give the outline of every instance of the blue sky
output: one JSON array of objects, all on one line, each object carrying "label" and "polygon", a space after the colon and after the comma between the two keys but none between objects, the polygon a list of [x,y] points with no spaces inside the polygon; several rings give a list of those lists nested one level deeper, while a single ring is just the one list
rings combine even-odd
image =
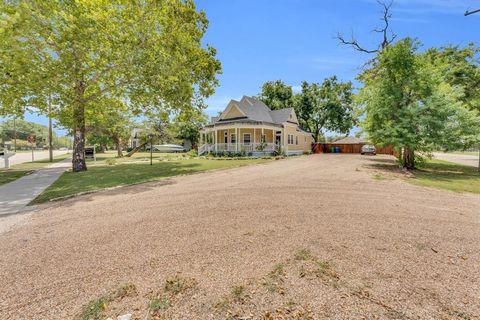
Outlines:
[{"label": "blue sky", "polygon": [[[382,26],[381,15],[381,7],[373,0],[196,0],[197,7],[205,12],[210,22],[205,41],[217,49],[217,57],[222,62],[223,74],[219,76],[220,84],[213,96],[207,99],[208,107],[206,111],[210,116],[215,115],[224,108],[230,99],[238,99],[245,95],[257,95],[264,81],[280,79],[297,89],[302,81],[320,82],[326,77],[336,75],[343,80],[353,80],[359,69],[369,56],[340,45],[334,38],[337,32],[341,32],[348,36],[352,31],[365,47],[375,47],[379,42],[379,35],[372,32],[374,28]],[[396,0],[392,8],[392,29],[400,38],[408,36],[417,38],[423,43],[425,48],[452,44],[457,45],[467,45],[470,41],[480,45],[480,13],[467,17],[463,15],[466,9],[480,8],[480,0]],[[47,124],[47,118],[27,114],[27,120]]]}]

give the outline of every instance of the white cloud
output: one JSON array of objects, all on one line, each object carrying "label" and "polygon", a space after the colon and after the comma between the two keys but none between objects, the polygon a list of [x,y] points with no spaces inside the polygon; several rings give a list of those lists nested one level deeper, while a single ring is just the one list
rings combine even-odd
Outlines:
[{"label": "white cloud", "polygon": [[292,89],[293,93],[300,93],[302,89],[301,85],[294,85],[296,86],[292,86]]}]

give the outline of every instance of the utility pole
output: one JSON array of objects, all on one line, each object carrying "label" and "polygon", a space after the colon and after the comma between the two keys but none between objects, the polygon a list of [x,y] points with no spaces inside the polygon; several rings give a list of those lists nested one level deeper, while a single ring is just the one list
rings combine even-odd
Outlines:
[{"label": "utility pole", "polygon": [[471,15],[477,13],[479,13],[480,11],[480,9],[475,10],[471,11],[467,10],[464,15],[466,16]]},{"label": "utility pole", "polygon": [[49,122],[48,135],[49,153],[49,161],[52,162],[53,162],[53,144],[52,137],[53,139],[52,125],[51,106],[51,98],[49,95],[48,104],[48,108]]},{"label": "utility pole", "polygon": [[16,124],[16,118],[15,116],[13,120],[14,130],[14,151],[16,154],[16,141],[17,137]]}]

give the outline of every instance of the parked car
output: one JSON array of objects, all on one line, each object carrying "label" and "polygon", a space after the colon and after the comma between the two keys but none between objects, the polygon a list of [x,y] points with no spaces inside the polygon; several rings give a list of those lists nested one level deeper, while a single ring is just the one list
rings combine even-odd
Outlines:
[{"label": "parked car", "polygon": [[[166,153],[171,152],[175,152],[173,153],[180,152],[184,152],[186,151],[184,147],[180,145],[172,144],[165,144],[161,145],[153,145],[153,151],[164,152]],[[148,151],[150,151],[150,147],[148,144],[146,147],[147,152]]]},{"label": "parked car", "polygon": [[376,150],[375,146],[371,145],[363,145],[361,149],[361,155],[368,154],[376,155]]}]

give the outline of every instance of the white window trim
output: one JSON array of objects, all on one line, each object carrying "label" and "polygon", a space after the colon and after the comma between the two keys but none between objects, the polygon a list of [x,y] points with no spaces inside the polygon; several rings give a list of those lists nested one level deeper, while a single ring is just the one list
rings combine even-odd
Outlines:
[{"label": "white window trim", "polygon": [[[251,137],[252,139],[252,137],[250,133],[243,133],[243,139],[242,141],[244,145],[250,145],[251,145],[252,141]],[[245,136],[249,135],[247,136],[249,136],[249,140],[248,144],[245,141]]]},{"label": "white window trim", "polygon": [[294,135],[292,134],[288,134],[287,141],[288,145],[294,145]]},{"label": "white window trim", "polygon": [[295,145],[298,145],[298,136],[295,136]]},{"label": "white window trim", "polygon": [[237,142],[236,135],[237,134],[233,133],[230,135],[230,143],[235,143]]}]

